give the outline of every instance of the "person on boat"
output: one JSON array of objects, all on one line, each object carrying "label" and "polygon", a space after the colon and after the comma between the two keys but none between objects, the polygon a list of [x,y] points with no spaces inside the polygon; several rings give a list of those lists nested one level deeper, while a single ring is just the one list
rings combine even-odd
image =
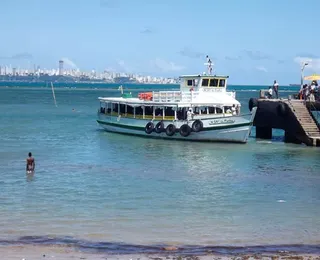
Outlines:
[{"label": "person on boat", "polygon": [[193,114],[192,108],[188,108],[190,109],[187,111],[187,121],[189,121],[193,119],[194,112]]},{"label": "person on boat", "polygon": [[231,106],[232,115],[237,115],[237,110],[234,103],[232,107]]},{"label": "person on boat", "polygon": [[273,91],[271,86],[270,86],[268,91],[267,94],[267,98],[272,99]]},{"label": "person on boat", "polygon": [[35,160],[32,156],[32,154],[33,153],[29,152],[28,157],[26,160],[26,171],[29,171],[34,172],[35,168]]},{"label": "person on boat", "polygon": [[276,80],[274,80],[273,89],[275,93],[275,95],[277,99],[279,98],[278,93],[279,85]]}]

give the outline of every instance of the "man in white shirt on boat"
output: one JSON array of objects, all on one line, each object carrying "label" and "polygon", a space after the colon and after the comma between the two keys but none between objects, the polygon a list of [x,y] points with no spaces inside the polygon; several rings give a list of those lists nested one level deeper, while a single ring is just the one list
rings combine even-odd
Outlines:
[{"label": "man in white shirt on boat", "polygon": [[274,80],[273,89],[275,93],[276,98],[278,99],[280,97],[278,95],[279,85],[276,80]]},{"label": "man in white shirt on boat", "polygon": [[237,110],[235,106],[235,104],[233,104],[233,106],[231,108],[232,115],[237,115]]},{"label": "man in white shirt on boat", "polygon": [[190,109],[187,111],[187,120],[188,122],[193,119],[194,112],[193,114],[192,108],[188,108]]}]

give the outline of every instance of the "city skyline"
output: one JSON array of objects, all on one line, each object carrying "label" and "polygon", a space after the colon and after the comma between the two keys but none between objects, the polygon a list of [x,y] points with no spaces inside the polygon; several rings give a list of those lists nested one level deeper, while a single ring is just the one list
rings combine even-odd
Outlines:
[{"label": "city skyline", "polygon": [[[149,75],[145,75],[104,70],[102,71],[97,71],[93,70],[89,71],[83,71],[78,68],[76,69],[64,69],[64,60],[59,60],[58,67],[56,68],[43,68],[39,65],[34,64],[32,69],[30,68],[12,67],[12,65],[0,65],[0,81],[3,80],[22,80],[24,81],[34,79],[34,75],[37,79],[42,76],[48,76],[52,77],[57,76],[61,76],[73,78],[73,80],[78,81],[84,80],[86,81],[90,80],[95,81],[99,80],[102,82],[110,82],[108,83],[116,82],[116,78],[128,78],[126,82],[131,81],[137,83],[144,83],[171,84],[175,84],[178,82],[178,78],[166,77],[156,77]],[[66,80],[61,78],[55,78],[55,80]],[[45,82],[50,78],[46,77]]]},{"label": "city skyline", "polygon": [[231,84],[269,84],[275,79],[284,84],[299,82],[301,62],[308,60],[309,64],[305,69],[305,74],[320,72],[320,52],[317,46],[320,36],[314,33],[312,24],[301,19],[301,10],[310,5],[317,10],[320,6],[320,2],[313,0],[307,0],[303,2],[297,0],[276,2],[247,0],[243,2],[238,1],[204,0],[197,2],[186,0],[152,2],[144,0],[131,1],[127,0],[100,0],[90,1],[86,0],[79,2],[72,0],[65,2],[61,0],[43,2],[39,0],[12,0],[1,3],[0,14],[3,20],[10,21],[2,29],[6,39],[0,42],[0,64],[12,64],[12,67],[31,67],[35,64],[41,64],[41,68],[52,68],[57,66],[57,60],[62,59],[67,70],[78,69],[82,71],[112,71],[160,77],[176,78],[183,74],[199,74],[206,70],[203,65],[207,54],[213,59],[215,73],[229,75]]}]

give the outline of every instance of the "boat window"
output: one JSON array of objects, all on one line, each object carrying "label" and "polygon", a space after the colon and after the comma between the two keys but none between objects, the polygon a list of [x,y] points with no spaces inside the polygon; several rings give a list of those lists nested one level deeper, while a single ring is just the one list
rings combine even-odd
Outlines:
[{"label": "boat window", "polygon": [[210,79],[210,86],[213,87],[217,87],[218,85],[218,79]]},{"label": "boat window", "polygon": [[143,110],[141,106],[137,106],[139,107],[136,107],[136,117],[138,115],[142,116],[143,114]]},{"label": "boat window", "polygon": [[168,116],[174,116],[174,111],[172,107],[166,107],[165,110],[165,115]]},{"label": "boat window", "polygon": [[225,85],[225,79],[220,79],[219,83],[219,87],[224,87]]},{"label": "boat window", "polygon": [[210,114],[215,114],[215,107],[208,107],[209,113]]},{"label": "boat window", "polygon": [[193,86],[193,81],[194,80],[191,79],[187,80],[187,86]]},{"label": "boat window", "polygon": [[113,103],[112,106],[112,111],[118,113],[118,104],[117,103]]},{"label": "boat window", "polygon": [[126,105],[124,104],[120,104],[120,114],[125,114],[125,109]]},{"label": "boat window", "polygon": [[145,115],[152,116],[153,114],[153,107],[151,106],[145,106]]},{"label": "boat window", "polygon": [[202,86],[207,87],[209,84],[209,79],[202,79]]},{"label": "boat window", "polygon": [[128,105],[127,108],[127,114],[133,115],[134,113],[133,109],[134,111],[133,107]]},{"label": "boat window", "polygon": [[222,113],[224,111],[219,107],[216,108],[216,113]]}]

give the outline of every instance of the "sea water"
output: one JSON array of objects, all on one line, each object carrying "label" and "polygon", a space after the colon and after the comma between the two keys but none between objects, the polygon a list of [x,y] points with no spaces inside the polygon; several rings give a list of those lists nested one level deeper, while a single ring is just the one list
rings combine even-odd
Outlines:
[{"label": "sea water", "polygon": [[[85,248],[122,252],[140,250],[167,244],[185,247],[189,246],[196,251],[205,246],[262,246],[266,248],[288,245],[297,250],[320,250],[320,149],[282,142],[282,131],[274,131],[274,138],[269,141],[254,139],[254,130],[247,144],[203,143],[149,139],[104,132],[95,122],[99,104],[97,96],[119,95],[119,91],[64,89],[56,88],[55,92],[58,108],[54,104],[51,89],[29,89],[7,88],[0,91],[0,244],[28,243],[76,245]],[[248,101],[250,97],[257,97],[258,93],[242,87],[236,97],[242,102],[242,112],[248,112]],[[36,163],[36,172],[32,177],[25,174],[25,160],[29,151],[33,153]]]}]

